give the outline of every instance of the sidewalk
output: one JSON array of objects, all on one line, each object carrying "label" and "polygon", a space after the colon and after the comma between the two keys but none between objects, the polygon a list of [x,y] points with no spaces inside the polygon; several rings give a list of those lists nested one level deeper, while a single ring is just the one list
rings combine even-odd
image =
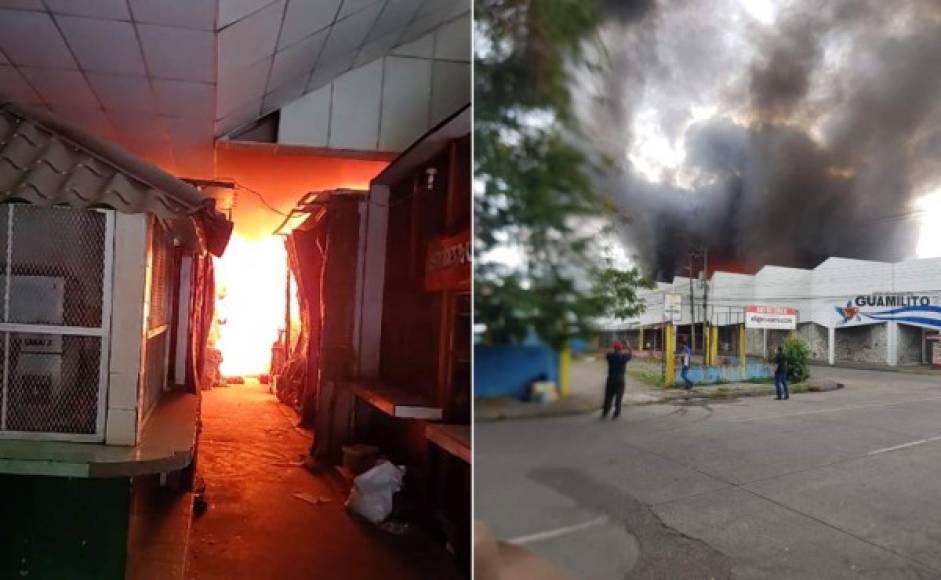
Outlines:
[{"label": "sidewalk", "polygon": [[941,377],[941,369],[937,369],[924,366],[892,366],[872,364],[838,362],[833,365],[819,362],[811,362],[810,367],[827,368],[837,368],[859,370],[866,370],[903,373],[908,374],[935,376]]},{"label": "sidewalk", "polygon": [[[497,398],[475,399],[474,421],[493,421],[505,419],[517,419],[547,417],[599,412],[602,405],[605,367],[603,362],[588,360],[573,363],[571,394],[552,403],[530,403],[511,398]],[[774,384],[734,383],[696,386],[690,391],[680,388],[666,389],[645,385],[629,372],[622,406],[628,406],[663,403],[675,400],[694,399],[732,399],[746,397],[775,396]],[[831,381],[817,380],[812,378],[807,383],[791,385],[791,393],[818,392],[840,389],[845,385]]]},{"label": "sidewalk", "polygon": [[[332,473],[315,475],[299,465],[310,444],[310,434],[293,426],[297,422],[291,411],[283,406],[261,385],[251,383],[213,389],[203,394],[203,429],[199,448],[198,471],[205,481],[208,510],[193,522],[187,574],[189,580],[231,580],[269,578],[288,580],[318,578],[413,580],[429,578],[454,579],[461,578],[447,553],[413,526],[404,536],[396,536],[352,518],[343,507],[348,491],[343,480]],[[302,494],[318,504],[299,499],[295,494]]]}]

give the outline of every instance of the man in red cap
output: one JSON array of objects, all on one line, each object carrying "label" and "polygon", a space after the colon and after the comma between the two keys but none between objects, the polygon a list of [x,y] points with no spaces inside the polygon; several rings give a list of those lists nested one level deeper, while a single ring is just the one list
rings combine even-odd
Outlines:
[{"label": "man in red cap", "polygon": [[613,403],[613,418],[617,419],[620,415],[623,395],[625,388],[625,377],[627,365],[632,357],[632,350],[628,343],[626,352],[624,352],[624,344],[616,340],[612,346],[613,350],[606,355],[608,367],[608,371],[601,419],[606,419]]}]

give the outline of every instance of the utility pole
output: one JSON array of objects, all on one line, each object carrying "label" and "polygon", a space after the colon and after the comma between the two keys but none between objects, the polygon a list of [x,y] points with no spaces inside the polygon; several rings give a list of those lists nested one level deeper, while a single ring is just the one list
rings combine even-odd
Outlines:
[{"label": "utility pole", "polygon": [[[703,326],[704,348],[704,353],[711,353],[711,337],[709,325],[708,304],[708,247],[703,247],[703,284],[704,304],[703,311],[704,315]],[[705,359],[710,361],[711,354],[707,354]]]},{"label": "utility pole", "polygon": [[691,340],[690,349],[691,353],[695,352],[696,323],[695,318],[695,299],[694,284],[693,280],[694,276],[693,263],[694,254],[692,250],[689,253],[689,261],[688,270],[690,285],[690,312],[691,316],[690,323],[690,336]]}]

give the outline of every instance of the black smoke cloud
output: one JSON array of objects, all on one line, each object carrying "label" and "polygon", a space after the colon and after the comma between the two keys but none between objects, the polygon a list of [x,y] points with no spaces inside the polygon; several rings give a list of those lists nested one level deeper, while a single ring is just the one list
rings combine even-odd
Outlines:
[{"label": "black smoke cloud", "polygon": [[[721,260],[811,268],[829,256],[891,260],[912,256],[918,227],[911,217],[913,198],[941,185],[941,2],[935,0],[853,1],[829,2],[823,11],[815,1],[794,2],[768,27],[731,15],[738,6],[733,0],[716,0],[710,3],[664,2],[613,19],[602,33],[608,65],[602,74],[584,75],[575,96],[591,146],[617,161],[618,169],[599,178],[634,221],[620,233],[651,273],[664,280],[679,272],[690,248],[705,246]],[[654,110],[662,131],[683,145],[686,157],[681,167],[663,171],[654,179],[625,158],[639,136],[632,131],[636,115]],[[691,110],[713,103],[710,115],[693,119]]]}]

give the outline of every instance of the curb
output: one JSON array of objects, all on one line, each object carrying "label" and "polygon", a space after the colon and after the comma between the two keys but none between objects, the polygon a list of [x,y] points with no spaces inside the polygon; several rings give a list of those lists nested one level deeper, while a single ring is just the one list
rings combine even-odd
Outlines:
[{"label": "curb", "polygon": [[[595,413],[599,411],[599,401],[576,396],[561,403],[540,404],[519,402],[503,408],[493,408],[482,410],[474,409],[474,422],[494,422],[504,420],[534,419]],[[747,387],[735,387],[729,388],[725,385],[695,386],[689,391],[673,388],[663,390],[658,398],[647,401],[625,401],[621,407],[639,406],[668,403],[678,400],[688,399],[729,400],[748,397],[774,396],[775,392],[773,385],[755,384]],[[791,385],[790,390],[792,394],[827,392],[846,388],[843,383],[827,380],[811,380],[807,382]]]}]

